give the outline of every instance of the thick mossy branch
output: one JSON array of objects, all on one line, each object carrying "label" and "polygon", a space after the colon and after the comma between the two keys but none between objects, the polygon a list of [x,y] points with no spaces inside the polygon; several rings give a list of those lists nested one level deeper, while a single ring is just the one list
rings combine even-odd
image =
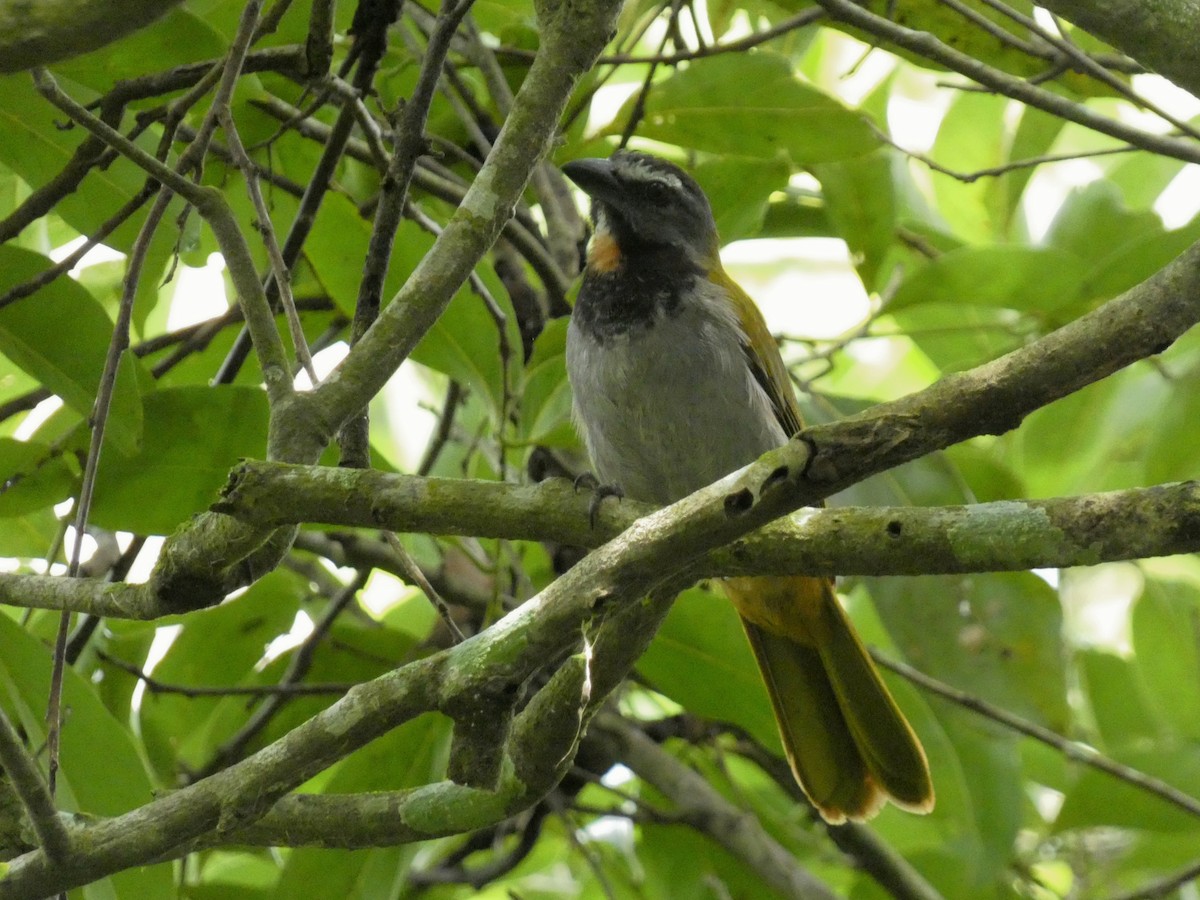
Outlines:
[{"label": "thick mossy branch", "polygon": [[502,690],[487,692],[482,691],[456,699],[461,701],[444,710],[455,721],[447,771],[448,778],[458,784],[492,790],[496,790],[501,774],[504,752],[512,720],[512,706],[521,685],[502,685]]},{"label": "thick mossy branch", "polygon": [[[697,559],[690,571],[698,577],[758,574],[856,575],[917,575],[1061,568],[1200,551],[1200,483],[1188,482],[1046,500],[1001,501],[968,506],[807,509],[775,522]],[[594,529],[589,523],[590,496],[557,479],[530,486],[454,479],[428,479],[370,471],[246,462],[235,471],[234,487],[220,503],[229,515],[210,519],[213,524],[245,516],[257,527],[295,521],[438,534],[558,542],[593,548],[614,538],[654,508],[626,500],[603,503]],[[23,607],[86,612],[111,618],[152,619],[178,612],[165,604],[153,585],[133,585],[46,576],[0,573],[0,603]],[[197,588],[218,597],[227,583],[217,577]],[[183,565],[183,571],[202,571],[203,555]],[[201,555],[208,545],[199,536],[190,547]],[[241,573],[233,583],[243,583],[251,573]]]},{"label": "thick mossy branch", "polygon": [[170,856],[173,849],[202,835],[222,844],[228,834],[255,822],[280,798],[348,753],[436,705],[435,691],[445,657],[433,657],[353,688],[345,697],[251,757],[197,783],[170,794],[126,814],[72,832],[73,852],[68,860],[52,861],[39,851],[12,860],[7,876],[0,880],[0,898],[43,896],[93,881],[120,870]]},{"label": "thick mossy branch", "polygon": [[[1200,551],[1200,485],[1189,482],[1064,498],[1004,501],[966,506],[808,509],[767,526],[698,563],[703,574],[915,575],[1073,566]],[[595,548],[614,537],[655,508],[624,499],[602,502],[593,528],[589,520],[592,495],[558,479],[531,485],[410,476],[326,467],[289,466],[250,461],[235,469],[217,508],[236,518],[271,526],[302,522],[447,535],[550,541]],[[861,441],[855,452],[872,453],[869,439]],[[858,437],[871,429],[856,424],[853,429]]]},{"label": "thick mossy branch", "polygon": [[[132,812],[73,832],[74,855],[54,864],[40,850],[15,859],[7,877],[0,880],[0,898],[46,895],[132,866],[179,855],[193,848],[253,839],[255,825],[284,796],[330,764],[421,713],[460,706],[464,699],[504,682],[520,686],[568,647],[579,644],[590,621],[599,621],[604,605],[583,587],[598,580],[586,560],[539,595],[484,632],[452,648],[351,689],[346,696],[267,747],[233,766]],[[444,782],[393,796],[385,806],[415,840],[480,828],[527,806],[545,794],[565,772],[588,717],[644,650],[682,581],[643,576],[623,578],[625,592],[605,596],[620,613],[598,630],[599,667],[579,655],[567,661],[515,720],[496,791]],[[309,801],[304,801],[312,825],[330,821]],[[661,586],[654,602],[638,602],[654,581]],[[291,842],[303,831],[284,824]],[[608,545],[621,551],[623,539]]]}]

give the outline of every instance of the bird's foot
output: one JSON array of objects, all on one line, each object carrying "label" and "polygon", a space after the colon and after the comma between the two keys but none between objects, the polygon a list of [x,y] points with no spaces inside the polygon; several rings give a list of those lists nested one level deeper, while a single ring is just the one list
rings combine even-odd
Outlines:
[{"label": "bird's foot", "polygon": [[622,498],[624,494],[620,486],[616,484],[603,484],[592,472],[584,472],[577,476],[573,483],[576,490],[586,488],[592,492],[588,510],[589,526],[595,530],[601,504],[604,499],[611,497]]}]

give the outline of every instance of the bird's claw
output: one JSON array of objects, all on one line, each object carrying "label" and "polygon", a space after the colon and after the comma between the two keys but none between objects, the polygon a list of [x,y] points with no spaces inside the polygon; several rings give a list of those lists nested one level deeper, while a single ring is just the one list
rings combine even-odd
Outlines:
[{"label": "bird's claw", "polygon": [[584,472],[577,476],[573,483],[576,490],[585,487],[592,491],[592,496],[589,503],[588,512],[589,525],[592,529],[596,528],[600,507],[604,499],[611,497],[621,498],[625,495],[618,484],[602,484],[592,472]]}]

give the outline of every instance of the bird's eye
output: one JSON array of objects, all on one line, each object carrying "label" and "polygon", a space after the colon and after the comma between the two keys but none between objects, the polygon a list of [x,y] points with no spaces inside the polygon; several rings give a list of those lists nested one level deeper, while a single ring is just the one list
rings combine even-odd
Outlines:
[{"label": "bird's eye", "polygon": [[647,200],[655,206],[665,206],[672,202],[674,194],[673,190],[669,186],[657,181],[648,181],[643,186],[643,191]]}]

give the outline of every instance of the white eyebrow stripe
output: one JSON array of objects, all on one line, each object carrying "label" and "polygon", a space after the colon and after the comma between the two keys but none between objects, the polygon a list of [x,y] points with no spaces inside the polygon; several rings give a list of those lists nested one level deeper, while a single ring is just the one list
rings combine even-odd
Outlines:
[{"label": "white eyebrow stripe", "polygon": [[678,191],[683,189],[682,181],[673,173],[661,170],[649,162],[641,159],[634,158],[625,160],[622,167],[626,175],[638,180],[647,181],[653,181],[664,184]]}]

